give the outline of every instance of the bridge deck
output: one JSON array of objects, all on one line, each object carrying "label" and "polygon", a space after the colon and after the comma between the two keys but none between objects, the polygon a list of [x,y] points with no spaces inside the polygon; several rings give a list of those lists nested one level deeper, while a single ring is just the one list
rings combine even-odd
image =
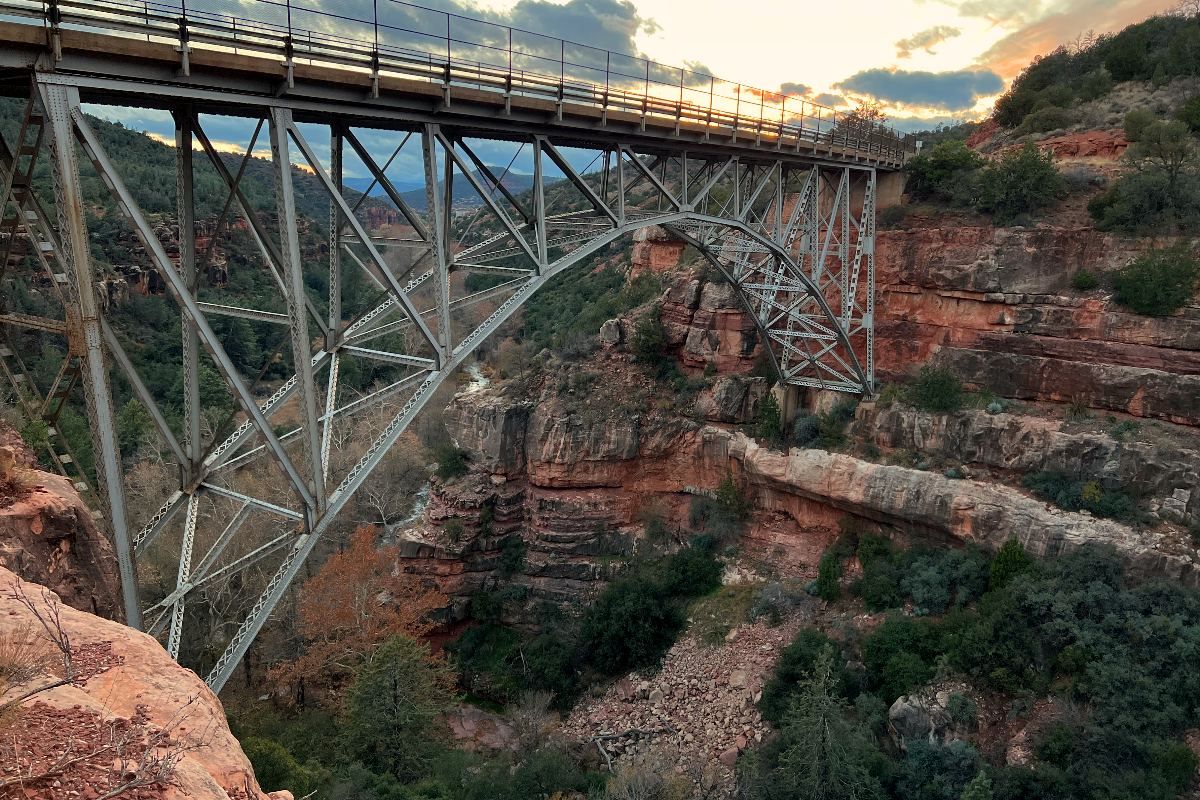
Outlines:
[{"label": "bridge deck", "polygon": [[[150,24],[139,35],[128,23],[105,30],[108,20],[87,18],[87,25],[53,29],[20,0],[0,0],[0,57],[0,70],[11,76],[35,69],[53,69],[55,80],[79,87],[84,102],[169,109],[185,102],[201,113],[257,116],[272,105],[287,105],[299,120],[328,121],[332,114],[366,127],[410,129],[427,122],[456,126],[461,135],[520,139],[536,133],[552,134],[585,147],[612,147],[617,141],[651,151],[719,152],[752,160],[755,156],[857,165],[889,171],[901,168],[905,154],[902,141],[888,132],[865,131],[824,119],[763,119],[761,109],[752,117],[629,91],[620,91],[562,77],[497,69],[477,62],[411,57],[383,59],[365,41],[358,52],[309,44],[307,50],[289,37],[232,40],[191,36],[186,48],[160,24]],[[5,90],[24,97],[28,87],[12,80],[0,82]]]}]

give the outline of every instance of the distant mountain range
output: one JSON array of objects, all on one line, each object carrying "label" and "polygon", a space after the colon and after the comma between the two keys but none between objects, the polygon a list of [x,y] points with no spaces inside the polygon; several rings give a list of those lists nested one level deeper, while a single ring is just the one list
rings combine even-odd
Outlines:
[{"label": "distant mountain range", "polygon": [[[426,196],[423,182],[393,180],[393,184],[407,203],[416,210],[426,210]],[[453,206],[460,208],[468,208],[482,205],[482,200],[468,181],[460,175],[455,178],[453,189]],[[529,174],[510,172],[503,177],[503,185],[516,196],[527,191],[533,186],[533,176]],[[361,192],[366,191],[372,182],[370,178],[347,178],[344,182],[346,186]],[[372,197],[387,197],[382,188],[377,185],[370,192]],[[488,166],[493,174],[498,176],[504,173],[504,167]],[[491,186],[477,171],[474,175],[483,186]],[[439,189],[444,185],[439,180]]]}]

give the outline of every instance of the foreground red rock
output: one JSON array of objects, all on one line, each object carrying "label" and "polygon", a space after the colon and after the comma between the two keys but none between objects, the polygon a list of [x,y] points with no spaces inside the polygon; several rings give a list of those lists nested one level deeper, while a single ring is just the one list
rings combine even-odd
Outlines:
[{"label": "foreground red rock", "polygon": [[98,529],[88,509],[69,480],[59,475],[34,469],[34,457],[13,432],[7,431],[0,434],[6,457],[0,460],[12,462],[8,477],[0,473],[0,480],[11,480],[19,489],[0,501],[0,565],[31,581],[51,588],[67,605],[111,619],[120,616],[119,584],[112,545]]},{"label": "foreground red rock", "polygon": [[[195,674],[173,662],[155,639],[117,623],[71,608],[36,584],[24,582],[8,570],[0,567],[0,637],[19,631],[38,633],[42,630],[31,609],[18,600],[17,593],[29,598],[45,618],[55,610],[69,639],[80,676],[73,684],[53,688],[26,702],[0,738],[0,783],[29,772],[30,763],[45,765],[68,747],[107,741],[107,737],[138,733],[123,762],[110,747],[101,750],[97,758],[72,764],[64,773],[49,780],[0,789],[0,797],[42,798],[97,797],[164,755],[178,759],[169,779],[120,796],[169,800],[269,800],[256,783],[250,764],[227,726],[221,702]],[[32,686],[52,680],[45,675],[33,679]],[[146,751],[147,740],[158,745]],[[157,738],[166,729],[170,737]]]}]

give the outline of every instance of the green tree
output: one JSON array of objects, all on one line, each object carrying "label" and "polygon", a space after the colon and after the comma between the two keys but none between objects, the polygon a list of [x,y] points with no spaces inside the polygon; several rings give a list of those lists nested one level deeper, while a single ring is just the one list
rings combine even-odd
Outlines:
[{"label": "green tree", "polygon": [[451,701],[452,674],[444,665],[432,659],[428,646],[404,636],[396,636],[383,643],[359,670],[350,686],[346,701],[346,717],[342,735],[342,744],[348,756],[377,772],[388,772],[403,782],[421,777],[440,748],[442,728],[437,719]]},{"label": "green tree", "polygon": [[116,423],[120,450],[125,457],[130,457],[135,453],[153,427],[153,422],[150,415],[137,399],[129,399],[118,413]]},{"label": "green tree", "polygon": [[1007,154],[983,169],[980,174],[977,207],[981,210],[992,214],[1000,224],[1015,222],[1021,215],[1031,214],[1050,206],[1064,193],[1065,185],[1063,178],[1055,166],[1052,152],[1041,150],[1031,142]]},{"label": "green tree", "polygon": [[842,572],[841,560],[836,545],[826,550],[819,561],[816,588],[817,595],[827,602],[836,601],[840,595],[840,580]]},{"label": "green tree", "polygon": [[1001,547],[993,558],[989,570],[989,587],[994,590],[1001,588],[1011,581],[1014,577],[1031,569],[1035,563],[1033,558],[1027,553],[1019,539],[1009,538]]},{"label": "green tree", "polygon": [[986,160],[960,140],[939,142],[927,153],[912,158],[905,167],[908,176],[904,191],[912,198],[919,201],[933,200],[967,206],[972,200],[976,175]]},{"label": "green tree", "polygon": [[1187,124],[1177,121],[1158,121],[1146,126],[1128,153],[1128,157],[1139,169],[1159,171],[1166,176],[1168,190],[1174,198],[1179,185],[1180,176],[1194,169],[1197,163],[1197,152]]},{"label": "green tree", "polygon": [[283,745],[273,740],[254,736],[241,739],[240,743],[245,754],[252,764],[255,777],[265,791],[272,792],[283,790],[291,791],[295,797],[303,797],[317,789],[317,776],[300,764]]},{"label": "green tree", "polygon": [[1190,98],[1177,110],[1175,115],[1177,119],[1187,125],[1190,131],[1195,132],[1200,131],[1200,95],[1195,95]]},{"label": "green tree", "polygon": [[1146,129],[1157,121],[1153,112],[1147,109],[1139,108],[1127,112],[1124,118],[1124,130],[1127,141],[1134,142],[1139,140]]},{"label": "green tree", "polygon": [[760,404],[756,418],[755,433],[757,437],[764,439],[771,444],[777,444],[782,438],[782,427],[780,406],[773,393],[768,391]]},{"label": "green tree", "polygon": [[834,652],[831,646],[821,651],[810,677],[806,679],[783,723],[782,730],[783,745],[769,779],[754,788],[758,798],[803,798],[807,800],[866,800],[883,797],[882,787],[869,768],[874,749],[869,734],[848,720],[846,703],[839,695],[833,666]]}]

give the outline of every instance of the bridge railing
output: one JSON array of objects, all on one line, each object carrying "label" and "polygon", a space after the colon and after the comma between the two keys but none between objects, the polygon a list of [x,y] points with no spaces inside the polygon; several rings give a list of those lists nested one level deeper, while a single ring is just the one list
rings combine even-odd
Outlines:
[{"label": "bridge railing", "polygon": [[478,19],[474,19],[395,0],[355,0],[339,4],[340,14],[313,7],[302,0],[184,0],[172,3],[147,0],[0,0],[0,17],[34,19],[47,28],[84,30],[171,44],[184,53],[199,48],[352,70],[374,78],[395,76],[453,87],[464,87],[636,115],[654,122],[712,129],[714,134],[750,139],[776,147],[830,146],[885,160],[902,161],[907,148],[905,138],[881,124],[817,104],[801,96],[772,92],[716,78],[712,75]]}]

